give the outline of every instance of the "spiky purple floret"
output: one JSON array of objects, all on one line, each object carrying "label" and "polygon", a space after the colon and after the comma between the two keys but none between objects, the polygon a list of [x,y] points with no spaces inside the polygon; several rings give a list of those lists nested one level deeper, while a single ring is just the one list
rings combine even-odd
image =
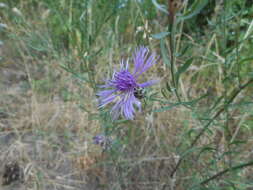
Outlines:
[{"label": "spiky purple floret", "polygon": [[106,81],[106,84],[100,87],[106,89],[99,92],[97,94],[99,97],[99,107],[101,108],[112,102],[116,104],[112,107],[111,112],[112,118],[115,120],[121,115],[128,119],[133,120],[135,111],[135,105],[141,111],[141,103],[134,95],[134,90],[136,87],[140,87],[144,88],[149,86],[155,83],[155,80],[148,81],[143,83],[138,83],[137,81],[140,75],[149,69],[153,65],[157,62],[156,58],[156,54],[149,55],[149,50],[145,47],[141,47],[135,50],[133,57],[134,69],[133,73],[130,72],[128,66],[128,61],[121,61],[121,67],[119,71],[114,71],[113,75],[111,80]]}]

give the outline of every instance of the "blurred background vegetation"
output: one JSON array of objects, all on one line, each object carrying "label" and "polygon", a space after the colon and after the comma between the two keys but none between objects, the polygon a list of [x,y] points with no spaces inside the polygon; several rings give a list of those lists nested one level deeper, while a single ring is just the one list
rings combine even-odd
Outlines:
[{"label": "blurred background vegetation", "polygon": [[[253,188],[253,148],[253,81],[253,59],[252,55],[253,43],[253,2],[249,0],[191,0],[177,1],[175,21],[172,32],[167,9],[169,1],[160,0],[1,0],[0,5],[0,132],[1,153],[0,158],[2,163],[1,175],[5,174],[4,167],[9,161],[17,162],[24,171],[24,180],[18,180],[2,188],[31,189],[120,189],[124,190],[151,189],[167,190],[204,189],[249,190]],[[148,90],[148,94],[143,103],[143,113],[138,113],[134,121],[119,120],[113,123],[108,116],[108,110],[98,110],[96,96],[98,85],[103,83],[104,79],[109,77],[122,58],[130,57],[138,45],[145,45],[160,56],[159,62],[145,77],[150,78],[160,78],[160,83]],[[112,150],[105,152],[98,146],[92,143],[92,136],[105,131],[115,140]]]}]

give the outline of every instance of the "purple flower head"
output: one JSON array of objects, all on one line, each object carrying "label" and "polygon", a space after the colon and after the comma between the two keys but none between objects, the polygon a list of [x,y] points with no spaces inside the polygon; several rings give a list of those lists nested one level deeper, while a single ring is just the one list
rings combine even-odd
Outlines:
[{"label": "purple flower head", "polygon": [[133,72],[129,72],[128,61],[121,60],[121,66],[119,71],[114,71],[113,75],[111,80],[107,80],[105,85],[100,86],[105,89],[100,91],[96,94],[99,96],[99,108],[101,108],[112,102],[115,103],[111,110],[111,115],[114,120],[118,118],[121,115],[128,119],[133,120],[135,111],[135,105],[141,111],[141,103],[138,96],[136,96],[136,89],[142,89],[151,85],[157,81],[153,80],[142,83],[138,83],[138,80],[141,74],[148,70],[152,65],[156,64],[157,61],[155,52],[149,55],[149,49],[145,47],[139,47],[135,52],[133,56],[133,60],[134,66]]},{"label": "purple flower head", "polygon": [[110,148],[112,144],[112,139],[109,137],[102,134],[100,134],[93,137],[93,143],[97,145],[99,145],[104,149],[102,150],[106,150]]},{"label": "purple flower head", "polygon": [[93,137],[93,143],[99,145],[99,144],[103,144],[106,140],[106,137],[104,135],[100,134],[101,135],[97,135]]}]

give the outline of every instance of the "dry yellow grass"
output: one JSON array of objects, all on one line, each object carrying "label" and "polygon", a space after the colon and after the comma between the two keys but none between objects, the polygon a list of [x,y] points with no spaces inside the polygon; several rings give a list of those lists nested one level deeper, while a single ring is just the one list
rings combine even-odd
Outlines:
[{"label": "dry yellow grass", "polygon": [[[223,68],[224,60],[219,43],[220,38],[216,33],[205,36],[205,42],[197,41],[203,37],[198,38],[182,31],[176,35],[177,51],[185,44],[189,45],[191,56],[197,57],[195,62],[189,68],[180,79],[178,88],[183,102],[187,102],[200,97],[207,93],[208,97],[198,102],[197,107],[190,109],[180,105],[163,112],[153,112],[165,105],[158,101],[143,101],[143,112],[137,113],[134,121],[113,123],[115,129],[113,138],[119,141],[116,151],[103,151],[99,145],[93,144],[93,136],[99,133],[103,133],[105,122],[99,116],[97,105],[96,93],[92,85],[73,77],[71,73],[65,71],[60,65],[72,64],[72,68],[79,70],[80,65],[87,59],[87,66],[91,65],[94,73],[91,77],[100,85],[104,79],[110,78],[113,69],[118,67],[120,60],[133,52],[134,44],[141,42],[148,44],[151,49],[160,53],[159,40],[152,39],[150,35],[158,31],[165,31],[165,24],[168,20],[158,13],[158,21],[147,21],[136,1],[130,5],[137,9],[129,9],[134,18],[141,17],[141,23],[127,23],[124,36],[120,30],[121,15],[116,17],[112,29],[105,24],[102,28],[102,35],[98,36],[91,50],[80,53],[79,49],[83,43],[79,38],[80,32],[77,28],[62,38],[66,40],[66,46],[59,50],[54,47],[51,37],[48,42],[47,51],[37,51],[31,47],[33,40],[41,45],[44,36],[47,41],[48,30],[44,22],[52,16],[50,10],[40,4],[37,8],[41,13],[27,18],[24,23],[13,24],[7,16],[2,16],[9,27],[8,30],[14,37],[6,42],[4,46],[0,46],[0,56],[5,58],[0,64],[0,163],[1,161],[0,176],[3,176],[4,166],[10,162],[18,162],[24,174],[24,180],[18,180],[6,186],[0,186],[0,190],[38,189],[45,190],[57,189],[66,190],[76,189],[89,190],[107,189],[124,190],[154,189],[165,190],[183,190],[201,179],[205,179],[229,165],[235,164],[243,160],[252,160],[252,111],[245,108],[229,108],[228,121],[226,113],[222,113],[213,123],[204,135],[197,141],[195,148],[189,149],[191,142],[201,130],[204,124],[222,105],[214,110],[208,115],[204,113],[211,104],[227,90],[229,94],[237,84],[225,86]],[[162,97],[161,89],[165,88],[167,80],[171,81],[171,75],[161,56],[159,62],[150,70],[146,74],[144,81],[153,78],[159,78],[160,82],[149,93],[157,92],[156,98],[166,100],[172,104],[178,101],[173,92],[167,91],[166,98]],[[252,169],[250,167],[237,173],[220,177],[220,181],[230,176],[232,180],[237,177],[246,181],[252,180]],[[239,103],[246,97],[251,98],[252,87],[249,87],[236,97],[235,102]],[[172,177],[170,175],[183,155],[187,155],[180,167]],[[179,55],[176,59],[177,67],[182,66],[187,58]],[[243,145],[237,146],[230,143],[239,140],[248,140]],[[102,52],[95,58],[87,58],[93,53],[99,51],[101,46]],[[23,1],[18,8],[26,10],[27,6]],[[77,40],[76,44],[72,44],[67,40]],[[26,28],[21,24],[29,24]],[[165,39],[167,47],[170,43]],[[68,1],[62,1],[62,6]],[[84,76],[88,78],[87,71]],[[209,61],[210,57],[215,61]],[[140,41],[138,35],[142,36]],[[138,28],[143,29],[137,32]]]}]

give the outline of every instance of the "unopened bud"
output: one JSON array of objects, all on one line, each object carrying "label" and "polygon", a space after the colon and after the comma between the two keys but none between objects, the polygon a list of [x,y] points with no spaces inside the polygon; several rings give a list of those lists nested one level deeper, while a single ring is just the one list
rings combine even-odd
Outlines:
[{"label": "unopened bud", "polygon": [[15,13],[15,14],[19,16],[23,16],[22,12],[18,9],[15,7],[11,10]]}]

